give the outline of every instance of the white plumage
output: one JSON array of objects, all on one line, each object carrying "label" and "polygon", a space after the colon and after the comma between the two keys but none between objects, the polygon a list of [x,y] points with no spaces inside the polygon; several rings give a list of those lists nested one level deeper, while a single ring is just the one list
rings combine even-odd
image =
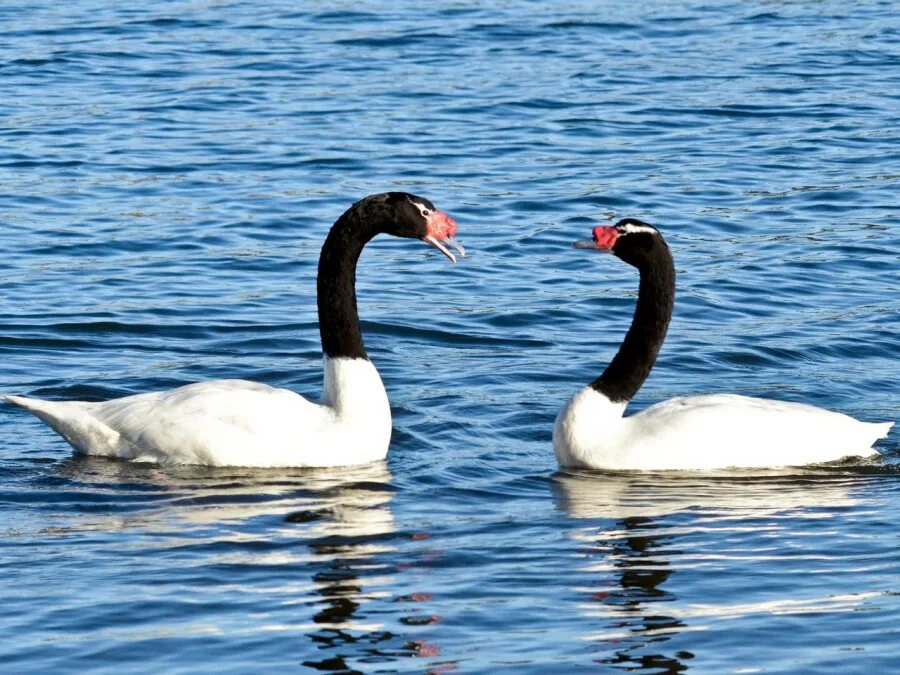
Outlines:
[{"label": "white plumage", "polygon": [[50,401],[7,395],[4,399],[33,413],[63,437],[80,453],[167,464],[194,464],[216,466],[293,467],[301,466],[320,467],[360,464],[385,458],[391,435],[391,416],[387,395],[377,370],[368,359],[325,358],[324,397],[315,403],[291,391],[245,380],[215,380],[186,385],[169,391],[146,393],[102,402]]},{"label": "white plumage", "polygon": [[849,456],[873,454],[872,444],[887,434],[894,423],[866,423],[843,414],[804,404],[726,394],[672,398],[654,405],[634,415],[622,417],[627,403],[614,403],[591,387],[584,387],[568,402],[556,419],[553,439],[558,461],[562,466],[619,470],[704,470],[734,467],[750,468],[796,466],[833,461]]}]

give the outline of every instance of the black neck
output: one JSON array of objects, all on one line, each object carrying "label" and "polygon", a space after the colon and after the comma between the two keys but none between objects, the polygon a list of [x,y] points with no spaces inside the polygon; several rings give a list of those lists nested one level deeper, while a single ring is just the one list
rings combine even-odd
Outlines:
[{"label": "black neck", "polygon": [[639,297],[632,323],[615,357],[603,373],[590,386],[614,402],[626,402],[634,396],[650,373],[666,334],[673,310],[675,289],[675,271],[673,261],[666,245],[654,247],[653,253],[638,266],[640,273]]},{"label": "black neck", "polygon": [[323,245],[319,261],[317,283],[317,300],[320,332],[323,351],[326,356],[334,358],[338,357],[367,359],[359,322],[355,289],[356,266],[363,248],[379,231],[361,217],[358,203],[341,216],[332,227]]}]

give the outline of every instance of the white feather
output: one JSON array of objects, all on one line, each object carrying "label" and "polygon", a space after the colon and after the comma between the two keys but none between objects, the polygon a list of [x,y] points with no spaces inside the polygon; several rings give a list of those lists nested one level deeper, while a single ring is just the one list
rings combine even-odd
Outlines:
[{"label": "white feather", "polygon": [[872,444],[887,434],[894,423],[865,423],[843,414],[804,404],[725,394],[674,398],[654,405],[635,415],[622,417],[626,403],[615,403],[589,386],[574,395],[556,418],[553,437],[557,458],[561,466],[619,470],[697,470],[736,467],[748,468],[794,466],[833,461],[849,456],[873,454]]},{"label": "white feather", "polygon": [[324,394],[320,403],[312,402],[291,391],[244,380],[216,380],[187,385],[170,391],[146,393],[103,402],[49,401],[13,396],[3,398],[32,412],[64,437],[79,453],[172,464],[195,464],[216,466],[293,467],[325,467],[361,464],[385,458],[391,435],[390,406],[381,378],[372,363],[365,359],[325,358]]},{"label": "white feather", "polygon": [[638,233],[659,234],[658,230],[657,230],[651,226],[645,225],[639,225],[632,223],[626,223],[622,225],[615,226],[620,230],[621,234],[634,234]]}]

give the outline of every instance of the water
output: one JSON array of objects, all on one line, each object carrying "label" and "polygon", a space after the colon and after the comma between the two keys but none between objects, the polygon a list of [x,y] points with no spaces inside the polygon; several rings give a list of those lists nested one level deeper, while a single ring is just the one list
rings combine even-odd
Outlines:
[{"label": "water", "polygon": [[636,293],[635,271],[616,260],[569,248],[595,224],[633,215],[659,225],[673,248],[680,280],[674,320],[658,366],[631,406],[634,411],[671,395],[726,391],[809,402],[873,420],[900,420],[900,363],[897,205],[900,89],[900,24],[891,2],[535,2],[327,3],[170,2],[132,8],[86,1],[0,5],[0,192],[0,390],[53,398],[108,398],[217,377],[244,377],[318,396],[321,374],[314,296],[316,255],[330,223],[358,197],[391,188],[424,195],[458,219],[470,256],[455,267],[423,245],[383,238],[366,249],[359,271],[360,306],[369,353],[383,374],[394,411],[394,437],[387,464],[343,471],[164,468],[74,457],[60,439],[22,411],[0,407],[0,662],[6,672],[247,672],[278,668],[344,672],[897,672],[900,478],[897,429],[880,445],[882,460],[813,469],[743,473],[646,475],[558,472],[549,440],[554,415],[567,396],[598,374],[625,332]]}]

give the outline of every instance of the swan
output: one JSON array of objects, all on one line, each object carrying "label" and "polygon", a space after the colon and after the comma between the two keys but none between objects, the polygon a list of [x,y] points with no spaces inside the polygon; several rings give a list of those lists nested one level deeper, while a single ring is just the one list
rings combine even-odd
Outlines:
[{"label": "swan", "polygon": [[887,434],[894,422],[869,423],[835,412],[805,404],[727,394],[676,397],[654,405],[634,415],[623,417],[624,409],[650,373],[667,331],[674,305],[675,271],[669,248],[660,231],[648,224],[629,217],[612,226],[595,226],[592,240],[575,242],[575,247],[610,252],[640,271],[638,300],[632,323],[615,357],[598,378],[575,394],[560,411],[554,424],[553,441],[556,458],[562,467],[620,470],[705,470],[721,468],[753,468],[802,465],[832,461],[851,455],[872,454],[872,444]]},{"label": "swan", "polygon": [[426,199],[400,191],[371,195],[353,204],[333,225],[320,252],[317,282],[317,300],[324,365],[324,393],[320,402],[312,402],[292,391],[255,382],[233,379],[198,382],[167,391],[140,394],[102,402],[51,401],[8,395],[0,397],[31,412],[62,436],[79,453],[163,464],[262,467],[334,467],[369,463],[386,458],[392,429],[389,402],[382,380],[366,354],[360,329],[355,290],[356,264],[365,244],[380,233],[423,240],[456,262],[452,248],[462,257],[466,252],[455,242],[456,222]]}]

